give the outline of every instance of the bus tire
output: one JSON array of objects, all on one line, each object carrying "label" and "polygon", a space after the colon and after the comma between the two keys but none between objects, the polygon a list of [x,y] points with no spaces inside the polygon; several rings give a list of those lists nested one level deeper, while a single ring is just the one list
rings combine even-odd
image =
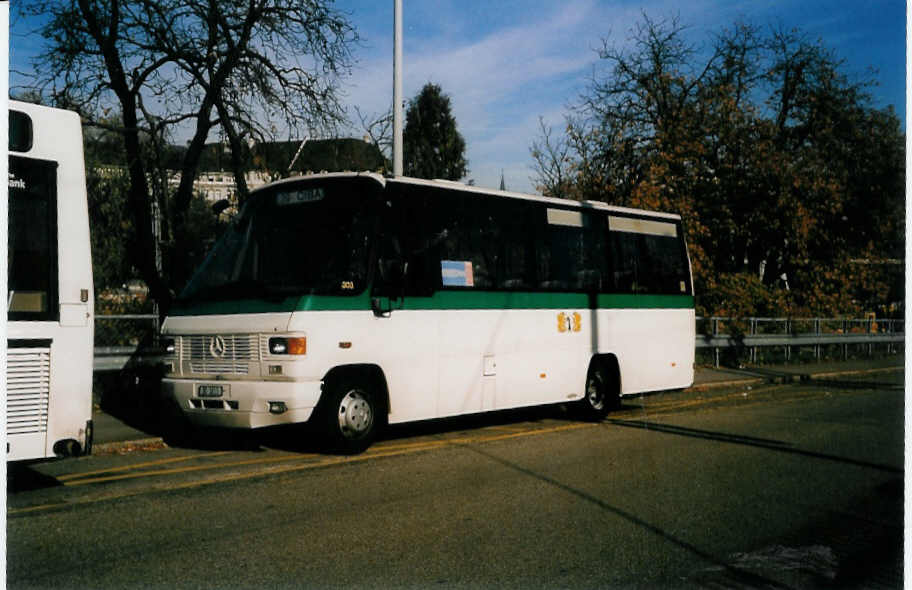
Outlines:
[{"label": "bus tire", "polygon": [[591,365],[587,376],[586,387],[583,398],[579,403],[578,407],[585,419],[595,421],[602,421],[610,411],[618,409],[620,405],[620,391],[618,373],[614,363],[594,361]]},{"label": "bus tire", "polygon": [[381,410],[376,391],[369,381],[341,374],[327,381],[321,418],[323,429],[328,438],[331,450],[345,454],[358,454],[367,449],[374,442],[381,420]]}]

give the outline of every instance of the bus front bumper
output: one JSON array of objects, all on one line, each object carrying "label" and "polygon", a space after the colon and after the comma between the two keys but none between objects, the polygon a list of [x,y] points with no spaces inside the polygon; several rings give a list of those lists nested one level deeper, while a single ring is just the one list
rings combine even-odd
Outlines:
[{"label": "bus front bumper", "polygon": [[162,381],[163,394],[173,398],[186,416],[192,423],[202,426],[241,428],[260,428],[285,424],[302,423],[309,420],[320,398],[322,381],[246,381],[214,380],[166,377]]}]

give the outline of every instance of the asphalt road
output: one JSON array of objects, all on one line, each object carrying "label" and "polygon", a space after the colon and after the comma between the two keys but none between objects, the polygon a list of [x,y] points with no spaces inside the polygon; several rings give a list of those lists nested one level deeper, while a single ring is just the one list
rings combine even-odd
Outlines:
[{"label": "asphalt road", "polygon": [[363,456],[339,457],[316,452],[307,438],[285,432],[239,442],[226,437],[203,448],[165,449],[51,462],[14,469],[8,482],[7,581],[9,588],[606,588],[618,587],[753,588],[902,587],[903,409],[902,372],[849,380],[658,395],[625,401],[624,409],[600,424],[581,423],[559,407],[432,423],[395,429]]}]

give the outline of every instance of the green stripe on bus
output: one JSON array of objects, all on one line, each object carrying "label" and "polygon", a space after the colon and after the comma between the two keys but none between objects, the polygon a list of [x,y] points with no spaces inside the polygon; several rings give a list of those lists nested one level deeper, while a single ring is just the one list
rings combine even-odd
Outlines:
[{"label": "green stripe on bus", "polygon": [[[393,301],[393,310],[484,310],[507,309],[587,309],[591,307],[591,296],[583,293],[485,291],[455,290],[442,290],[429,297],[407,297],[400,301]],[[301,311],[370,311],[370,297],[366,293],[356,296],[340,296],[310,295],[286,298],[281,301],[250,299],[220,302],[216,301],[195,303],[191,305],[176,305],[170,314],[177,316],[202,315],[224,315],[248,313],[267,313]],[[596,307],[603,309],[692,309],[694,305],[694,296],[682,295],[597,294]]]},{"label": "green stripe on bus", "polygon": [[695,305],[695,298],[690,295],[657,295],[615,294],[599,294],[598,299],[598,308],[621,309],[692,309]]},{"label": "green stripe on bus", "polygon": [[[400,309],[415,310],[484,309],[587,309],[592,307],[591,296],[583,293],[485,291],[440,291],[429,297],[419,297],[405,298]],[[687,295],[645,295],[623,294],[597,294],[595,306],[604,309],[690,309],[694,307],[694,297]]]}]

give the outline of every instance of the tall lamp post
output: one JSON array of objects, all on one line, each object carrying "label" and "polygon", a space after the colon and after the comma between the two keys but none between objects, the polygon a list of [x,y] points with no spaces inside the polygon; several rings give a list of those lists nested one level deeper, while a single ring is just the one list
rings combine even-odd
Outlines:
[{"label": "tall lamp post", "polygon": [[403,156],[402,135],[403,131],[402,100],[402,0],[394,0],[394,62],[393,71],[394,84],[393,95],[393,176],[403,176]]}]

